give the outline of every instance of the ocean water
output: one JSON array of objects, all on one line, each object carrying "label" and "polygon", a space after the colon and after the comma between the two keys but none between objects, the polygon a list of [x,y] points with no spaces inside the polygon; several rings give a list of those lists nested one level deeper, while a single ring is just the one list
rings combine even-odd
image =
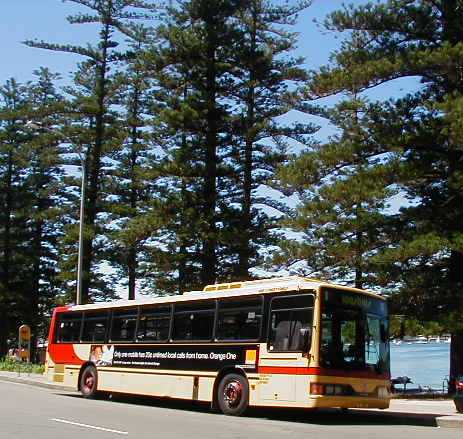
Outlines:
[{"label": "ocean water", "polygon": [[442,389],[443,379],[448,378],[449,372],[450,344],[444,343],[412,344],[408,344],[404,343],[397,345],[391,343],[391,377],[407,376],[411,378],[413,384],[409,384],[407,388],[416,388],[419,384],[423,387],[429,386],[436,390]]}]

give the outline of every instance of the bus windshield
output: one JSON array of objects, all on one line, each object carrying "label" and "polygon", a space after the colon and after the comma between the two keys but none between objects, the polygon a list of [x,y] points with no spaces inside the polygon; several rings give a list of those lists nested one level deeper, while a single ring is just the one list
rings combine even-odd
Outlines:
[{"label": "bus windshield", "polygon": [[323,293],[322,326],[320,349],[321,365],[327,368],[355,370],[370,370],[382,374],[389,373],[389,351],[387,305],[385,301],[365,295],[341,290],[325,289]]}]

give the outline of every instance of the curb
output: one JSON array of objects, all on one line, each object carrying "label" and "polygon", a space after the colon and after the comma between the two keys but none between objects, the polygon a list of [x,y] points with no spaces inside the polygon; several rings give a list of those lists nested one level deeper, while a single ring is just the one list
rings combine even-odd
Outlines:
[{"label": "curb", "polygon": [[0,381],[7,382],[11,382],[15,383],[28,385],[55,390],[73,391],[75,390],[71,387],[43,382],[28,378],[14,377],[4,376],[0,375]]},{"label": "curb", "polygon": [[438,417],[436,418],[436,422],[438,427],[449,428],[456,428],[463,429],[463,416],[457,415],[451,415],[449,416],[444,416]]}]

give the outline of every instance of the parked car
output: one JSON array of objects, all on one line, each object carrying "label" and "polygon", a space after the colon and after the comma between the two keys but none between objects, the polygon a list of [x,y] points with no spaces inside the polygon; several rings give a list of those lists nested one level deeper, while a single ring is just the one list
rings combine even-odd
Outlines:
[{"label": "parked car", "polygon": [[454,402],[457,410],[459,413],[463,413],[463,376],[459,376],[456,380],[456,393],[454,398]]}]

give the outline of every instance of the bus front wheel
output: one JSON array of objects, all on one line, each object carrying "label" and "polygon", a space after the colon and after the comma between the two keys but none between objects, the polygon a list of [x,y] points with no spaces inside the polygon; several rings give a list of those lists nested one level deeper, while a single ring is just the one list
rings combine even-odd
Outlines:
[{"label": "bus front wheel", "polygon": [[239,416],[248,408],[249,402],[249,386],[246,378],[238,374],[228,374],[223,377],[218,385],[217,394],[217,402],[220,409],[224,414],[228,415]]},{"label": "bus front wheel", "polygon": [[98,380],[98,376],[97,371],[95,367],[90,365],[86,367],[82,372],[80,379],[80,389],[81,393],[84,398],[96,398],[98,394],[97,387]]}]

